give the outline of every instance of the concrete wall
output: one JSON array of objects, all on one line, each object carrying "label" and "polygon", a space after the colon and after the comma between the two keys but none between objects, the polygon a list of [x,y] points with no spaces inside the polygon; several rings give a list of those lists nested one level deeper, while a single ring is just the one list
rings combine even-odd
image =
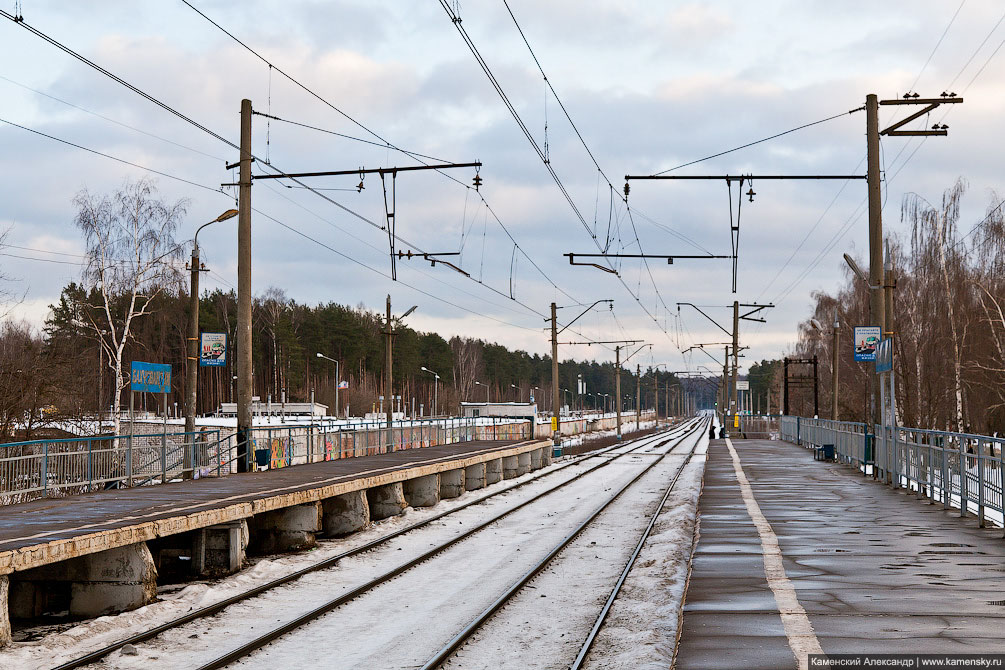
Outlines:
[{"label": "concrete wall", "polygon": [[[560,432],[562,436],[570,436],[602,430],[615,430],[617,425],[617,417],[613,416],[593,419],[587,416],[583,418],[562,418],[560,422]],[[535,439],[545,439],[551,437],[551,426],[550,419],[544,419],[535,425]],[[624,430],[630,422],[634,429],[635,411],[622,413],[622,426]],[[644,410],[641,417],[642,421],[655,421],[655,412],[651,410]]]}]

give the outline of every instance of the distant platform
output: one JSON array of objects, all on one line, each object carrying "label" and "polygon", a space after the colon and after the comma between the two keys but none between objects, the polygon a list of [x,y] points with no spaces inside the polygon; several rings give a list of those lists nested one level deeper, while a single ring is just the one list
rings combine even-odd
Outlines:
[{"label": "distant platform", "polygon": [[783,623],[779,598],[768,584],[761,534],[752,520],[725,440],[710,443],[703,493],[699,502],[700,534],[686,596],[676,669],[779,669],[799,667],[792,646],[817,643],[824,653],[999,653],[1003,650],[1005,545],[1001,528],[978,528],[975,519],[961,519],[959,513],[917,500],[913,494],[882,485],[846,466],[814,461],[812,451],[780,441],[742,440],[732,441],[756,503],[777,539],[784,575],[773,575],[775,587],[792,589],[812,628],[808,637],[793,640],[799,621],[790,617],[788,635]]},{"label": "distant platform", "polygon": [[550,441],[473,441],[288,467],[262,472],[237,474],[120,490],[105,490],[63,498],[48,498],[0,507],[0,575],[160,537],[250,517],[261,512],[312,502],[350,492],[550,447]]}]

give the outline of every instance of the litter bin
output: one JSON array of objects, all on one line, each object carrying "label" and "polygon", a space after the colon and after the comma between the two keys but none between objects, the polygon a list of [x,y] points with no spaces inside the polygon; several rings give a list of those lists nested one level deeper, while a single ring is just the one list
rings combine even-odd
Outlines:
[{"label": "litter bin", "polygon": [[255,455],[256,469],[261,470],[268,469],[270,462],[271,449],[267,448],[262,449],[255,449]]}]

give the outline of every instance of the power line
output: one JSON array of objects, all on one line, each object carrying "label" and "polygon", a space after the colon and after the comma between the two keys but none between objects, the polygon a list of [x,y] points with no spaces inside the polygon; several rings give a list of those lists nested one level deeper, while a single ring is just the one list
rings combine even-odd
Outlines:
[{"label": "power line", "polygon": [[961,0],[960,4],[953,15],[940,37],[933,48],[925,62],[914,81],[907,91],[913,91],[921,77],[948,33],[966,2],[966,0]]},{"label": "power line", "polygon": [[[364,139],[335,131],[301,122],[294,121],[273,115],[260,112],[253,112],[253,114],[295,126],[304,128],[350,140],[382,148],[390,148],[387,144]],[[400,149],[398,150],[409,156],[418,157],[443,163],[453,162],[447,160],[427,155],[417,152]]]},{"label": "power line", "polygon": [[[268,66],[313,97],[381,142],[375,145],[391,149],[413,158],[422,164],[427,165],[422,159],[438,160],[432,157],[403,149],[393,144],[373,130],[357,120],[268,59],[186,0],[181,1],[211,24]],[[516,241],[479,191],[479,197],[491,212],[493,217],[520,252],[549,283],[567,297],[582,305],[580,300],[572,296],[554,282]],[[320,128],[272,117],[282,121],[312,128],[321,132],[327,132],[363,142],[367,141]],[[437,170],[439,174],[463,186],[470,191],[471,187],[445,172]],[[317,195],[321,195],[317,190],[304,184],[300,184],[301,188],[312,191]],[[395,236],[400,242],[409,243]]]},{"label": "power line", "polygon": [[36,89],[2,75],[0,75],[0,79],[33,93],[117,125],[122,127],[147,136],[200,155],[220,161],[225,161],[225,159],[199,150],[127,124],[52,95]]},{"label": "power line", "polygon": [[[460,18],[446,0],[439,0],[442,7],[509,112],[571,208],[576,217],[600,251],[605,251],[600,245],[595,232],[591,228],[554,168],[548,156],[542,149],[525,123],[463,25]],[[643,304],[640,297],[631,290],[608,260],[608,265],[613,270],[624,287],[632,296],[647,315],[664,333],[669,339],[669,335],[656,318]],[[598,170],[603,173],[582,137],[576,129],[576,134],[584,145]],[[525,40],[546,81],[548,80],[525,37]],[[560,105],[571,124],[575,127],[564,106],[559,100]],[[549,82],[549,86],[557,101],[558,97]],[[608,178],[608,184],[613,188]]]},{"label": "power line", "polygon": [[[557,92],[545,72],[528,39],[507,0],[503,0],[504,5],[546,84],[551,92],[579,141],[600,175],[607,183],[613,195],[614,187],[611,181],[604,172],[582,134],[579,130]],[[647,260],[643,256],[643,263],[657,297],[666,310],[669,311],[656,283]],[[626,194],[623,198],[636,242],[639,248],[640,253],[645,253],[631,213]],[[599,248],[595,229],[590,235]],[[655,316],[651,317],[659,328],[659,323]],[[460,23],[456,22],[458,29],[460,29]],[[669,337],[664,327],[663,332]],[[641,304],[640,299],[636,297],[637,301]],[[545,161],[550,165],[550,160]]]},{"label": "power line", "polygon": [[183,120],[213,137],[233,148],[239,150],[237,145],[218,134],[177,110],[169,106],[77,52],[71,49],[31,26],[20,17],[17,17],[1,9],[0,15],[10,20],[55,47],[106,76],[173,115]]},{"label": "power line", "polygon": [[84,146],[10,121],[0,117],[0,122],[75,148],[136,168],[140,169],[206,190],[216,193],[225,194],[221,189],[216,189],[193,181],[151,168],[105,153]]},{"label": "power line", "polygon": [[864,110],[864,106],[857,108],[816,121],[809,123],[754,141],[698,159],[693,160],[677,166],[656,173],[652,176],[658,176],[692,165],[715,158],[740,150],[810,127],[817,125]]},{"label": "power line", "polygon": [[[349,261],[389,280],[390,275],[371,266],[366,264],[350,255],[344,253],[264,212],[256,208],[252,208],[254,212],[272,221],[280,226]],[[398,283],[436,301],[469,313],[505,325],[539,333],[540,329],[519,325],[481,313],[458,304],[412,285],[398,280]]]}]

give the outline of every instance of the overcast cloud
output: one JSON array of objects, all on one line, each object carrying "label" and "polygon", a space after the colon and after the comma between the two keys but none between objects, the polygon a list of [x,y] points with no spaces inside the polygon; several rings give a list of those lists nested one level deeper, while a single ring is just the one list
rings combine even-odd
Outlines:
[{"label": "overcast cloud", "polygon": [[[677,312],[676,301],[695,302],[726,325],[728,303],[777,301],[766,323],[742,329],[748,362],[783,355],[807,314],[812,290],[834,290],[845,277],[841,253],[865,254],[864,182],[753,182],[758,196],[742,208],[738,294],[730,293],[729,261],[650,261],[651,276],[636,260],[621,262],[621,278],[587,267],[570,267],[562,254],[597,252],[591,234],[614,252],[645,253],[729,253],[730,207],[724,182],[632,182],[632,220],[601,178],[558,107],[501,2],[462,2],[464,26],[540,145],[547,139],[551,162],[586,220],[578,220],[437,2],[264,1],[239,3],[195,0],[195,6],[358,122],[397,146],[448,161],[483,161],[481,195],[546,278],[520,253],[475,193],[436,173],[404,173],[397,178],[397,231],[412,247],[434,252],[463,252],[460,263],[472,278],[416,260],[398,262],[398,283],[391,283],[380,178],[369,174],[363,191],[325,190],[324,194],[360,215],[355,216],[306,191],[260,180],[253,190],[254,207],[318,242],[302,237],[262,215],[253,216],[254,291],[277,285],[300,303],[336,302],[380,309],[388,292],[397,306],[420,305],[408,322],[420,329],[475,336],[544,354],[548,347],[542,319],[552,301],[565,306],[613,297],[616,309],[587,315],[576,328],[590,339],[641,339],[654,345],[644,362],[665,362],[673,369],[712,363],[700,354],[682,358],[679,350],[698,342],[721,342],[724,335],[694,311]],[[638,2],[509,0],[529,42],[604,172],[620,193],[624,175],[658,171],[861,106],[868,92],[895,98],[912,87],[927,97],[951,88],[967,100],[945,116],[949,138],[883,140],[887,232],[902,234],[898,208],[904,193],[913,191],[934,202],[961,175],[970,184],[960,227],[965,231],[981,218],[1000,177],[1004,55],[992,55],[1005,39],[1001,2],[968,0],[926,68],[922,69],[960,3],[956,2]],[[275,72],[180,2],[141,3],[107,0],[92,3],[24,2],[26,22],[236,143],[240,100],[248,97],[259,111],[375,142],[375,137]],[[61,52],[8,20],[0,21],[0,118],[208,187],[156,177],[164,198],[190,200],[184,237],[234,203],[233,191],[211,192],[236,176],[224,169],[236,152]],[[72,198],[83,188],[101,194],[145,172],[0,123],[0,226],[10,229],[6,254],[1,265],[27,299],[13,312],[39,325],[64,284],[78,277],[82,240],[73,225]],[[865,115],[859,112],[681,170],[680,174],[844,174],[864,172]],[[255,117],[254,152],[285,171],[411,166],[415,161],[396,151]],[[236,237],[233,223],[220,223],[199,236],[210,273],[202,286],[228,289],[236,283]],[[612,359],[606,348],[568,347],[562,357]],[[318,188],[351,190],[359,178],[314,180]],[[473,169],[448,173],[470,185]],[[51,100],[28,87],[104,117]],[[792,262],[781,268],[814,225]],[[883,108],[881,124],[895,118]]]}]

